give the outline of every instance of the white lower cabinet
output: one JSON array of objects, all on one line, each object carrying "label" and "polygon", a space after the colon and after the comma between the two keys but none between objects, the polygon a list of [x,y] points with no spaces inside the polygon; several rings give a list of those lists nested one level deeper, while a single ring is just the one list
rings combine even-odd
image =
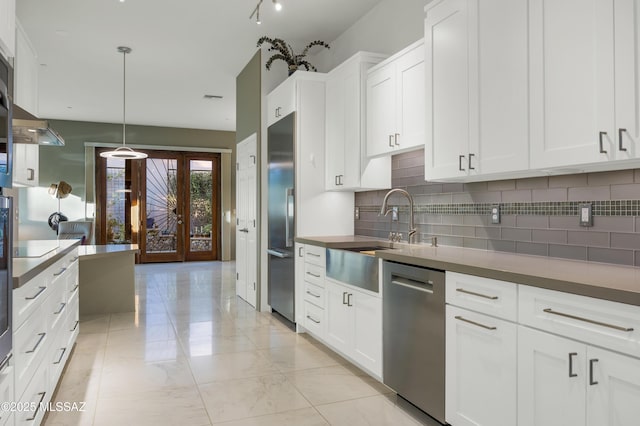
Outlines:
[{"label": "white lower cabinet", "polygon": [[456,426],[515,426],[517,417],[516,402],[517,376],[516,360],[517,340],[517,324],[453,306],[446,306],[446,382],[445,414],[447,422]]},{"label": "white lower cabinet", "polygon": [[640,417],[640,360],[558,336],[520,326],[518,352],[518,426],[556,426],[576,425],[599,426],[636,426]]},{"label": "white lower cabinet", "polygon": [[328,279],[325,284],[326,292],[326,343],[371,373],[378,377],[382,377],[382,298]]},{"label": "white lower cabinet", "polygon": [[13,400],[25,407],[28,403],[31,410],[15,412],[15,425],[39,425],[44,417],[46,404],[50,401],[79,332],[78,258],[75,250],[68,254],[13,292],[14,304],[13,320],[14,328],[13,335],[14,341],[15,387]]},{"label": "white lower cabinet", "polygon": [[[0,370],[0,402],[6,402],[15,401],[14,394],[14,370],[15,372],[13,357],[7,360]],[[13,419],[11,419],[11,411],[4,411],[0,409],[0,426],[8,425],[9,426],[13,426]]]}]

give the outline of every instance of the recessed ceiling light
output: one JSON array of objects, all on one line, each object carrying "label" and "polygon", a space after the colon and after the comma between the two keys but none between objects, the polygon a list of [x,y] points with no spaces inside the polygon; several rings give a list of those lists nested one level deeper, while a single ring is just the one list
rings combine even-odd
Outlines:
[{"label": "recessed ceiling light", "polygon": [[223,99],[223,96],[221,95],[217,95],[205,94],[203,97],[206,99]]}]

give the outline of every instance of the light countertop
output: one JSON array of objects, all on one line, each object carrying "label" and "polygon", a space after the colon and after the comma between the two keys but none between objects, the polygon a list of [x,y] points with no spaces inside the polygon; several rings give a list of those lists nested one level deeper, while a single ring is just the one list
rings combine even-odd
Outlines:
[{"label": "light countertop", "polygon": [[39,274],[80,245],[81,240],[44,240],[18,241],[13,248],[27,248],[32,249],[33,257],[14,257],[12,264],[13,269],[12,273],[13,277],[13,289],[18,288]]},{"label": "light countertop", "polygon": [[[386,260],[443,270],[468,274],[587,296],[640,306],[640,268],[582,261],[561,259],[447,246],[432,247],[426,244],[411,245],[394,243],[393,249],[376,251],[375,256]],[[352,236],[336,237],[314,237],[296,238],[296,242],[316,245],[329,248],[342,248],[355,247],[366,244],[388,243],[388,241],[368,237]]]},{"label": "light countertop", "polygon": [[92,259],[103,257],[129,253],[134,254],[138,253],[139,249],[137,244],[110,244],[108,245],[82,245],[78,247],[78,254],[81,260],[88,257]]}]

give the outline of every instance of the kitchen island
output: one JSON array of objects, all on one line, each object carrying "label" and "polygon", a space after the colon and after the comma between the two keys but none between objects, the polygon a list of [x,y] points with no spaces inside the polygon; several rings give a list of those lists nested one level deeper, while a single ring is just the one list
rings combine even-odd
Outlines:
[{"label": "kitchen island", "polygon": [[84,315],[114,313],[131,312],[135,311],[135,255],[138,251],[138,246],[134,244],[111,244],[109,245],[87,245],[78,247],[80,282],[80,314]]}]

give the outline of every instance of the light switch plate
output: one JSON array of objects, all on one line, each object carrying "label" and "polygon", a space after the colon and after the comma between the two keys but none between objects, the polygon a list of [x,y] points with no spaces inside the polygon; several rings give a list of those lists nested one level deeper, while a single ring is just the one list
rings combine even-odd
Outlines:
[{"label": "light switch plate", "polygon": [[580,226],[587,227],[593,227],[593,217],[592,204],[588,203],[586,204],[581,204],[579,207],[579,220]]},{"label": "light switch plate", "polygon": [[491,209],[491,223],[494,224],[500,224],[501,219],[500,216],[500,206],[498,205],[494,205]]}]

